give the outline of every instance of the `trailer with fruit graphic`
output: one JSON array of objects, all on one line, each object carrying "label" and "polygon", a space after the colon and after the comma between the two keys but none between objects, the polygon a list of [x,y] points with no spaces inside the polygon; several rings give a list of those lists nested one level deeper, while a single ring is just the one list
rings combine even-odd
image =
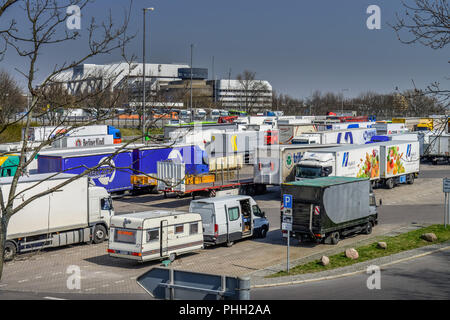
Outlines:
[{"label": "trailer with fruit graphic", "polygon": [[419,173],[420,156],[419,143],[418,141],[387,141],[389,142],[377,143],[380,147],[380,157],[381,161],[380,182],[390,189],[391,188],[398,184],[405,183],[412,184],[415,178],[417,178]]},{"label": "trailer with fruit graphic", "polygon": [[369,144],[367,145],[346,145],[330,148],[326,148],[305,153],[302,160],[297,167],[296,174],[296,180],[300,180],[304,178],[315,178],[327,176],[336,176],[358,178],[367,178],[373,181],[379,180],[380,176],[380,147],[376,144]]}]

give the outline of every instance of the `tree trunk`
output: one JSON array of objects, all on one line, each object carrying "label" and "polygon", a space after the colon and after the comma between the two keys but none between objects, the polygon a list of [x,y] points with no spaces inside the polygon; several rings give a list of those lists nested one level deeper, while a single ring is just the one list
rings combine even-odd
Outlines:
[{"label": "tree trunk", "polygon": [[6,239],[6,219],[2,216],[0,219],[0,280],[1,282],[3,270],[4,256],[4,250]]}]

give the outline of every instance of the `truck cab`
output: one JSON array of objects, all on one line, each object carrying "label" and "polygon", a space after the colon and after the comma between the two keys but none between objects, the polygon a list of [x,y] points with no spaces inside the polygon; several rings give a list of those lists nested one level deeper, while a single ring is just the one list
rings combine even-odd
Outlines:
[{"label": "truck cab", "polygon": [[253,236],[264,238],[269,230],[269,223],[265,216],[253,198],[248,196],[230,196],[224,197],[197,200],[191,201],[189,212],[201,214],[203,225],[203,231],[205,244],[214,245],[225,243],[230,246],[237,240]]},{"label": "truck cab", "polygon": [[336,170],[335,169],[335,162],[332,154],[324,153],[316,153],[306,152],[303,158],[295,167],[295,180],[299,181],[303,179],[313,179],[321,177],[326,177],[334,174]]},{"label": "truck cab", "polygon": [[108,134],[113,136],[113,138],[114,144],[118,144],[122,143],[122,139],[120,130],[116,128],[113,126],[108,125]]},{"label": "truck cab", "polygon": [[106,227],[109,228],[110,219],[114,214],[114,210],[111,195],[107,192],[105,188],[91,185],[89,187],[89,220],[96,223],[105,224]]}]

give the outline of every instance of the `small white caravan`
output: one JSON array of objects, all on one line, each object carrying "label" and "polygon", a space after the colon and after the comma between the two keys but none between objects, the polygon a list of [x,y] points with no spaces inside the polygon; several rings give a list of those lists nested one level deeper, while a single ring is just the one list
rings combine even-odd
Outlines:
[{"label": "small white caravan", "polygon": [[143,212],[116,216],[112,217],[110,223],[110,236],[108,248],[108,252],[110,256],[115,257],[136,260],[141,262],[168,258],[173,261],[178,255],[203,248],[203,231],[202,220],[200,214],[174,211],[148,211]]}]

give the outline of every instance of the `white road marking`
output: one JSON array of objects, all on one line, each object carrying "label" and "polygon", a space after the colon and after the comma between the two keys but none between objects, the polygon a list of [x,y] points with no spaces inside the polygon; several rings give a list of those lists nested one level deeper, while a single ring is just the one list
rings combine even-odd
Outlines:
[{"label": "white road marking", "polygon": [[53,297],[44,297],[44,299],[53,300],[66,300],[68,299]]},{"label": "white road marking", "polygon": [[27,279],[22,280],[18,281],[18,283],[22,283],[30,281]]},{"label": "white road marking", "polygon": [[118,280],[120,281],[115,281],[116,284],[121,283],[125,282],[123,281],[125,280]]}]

